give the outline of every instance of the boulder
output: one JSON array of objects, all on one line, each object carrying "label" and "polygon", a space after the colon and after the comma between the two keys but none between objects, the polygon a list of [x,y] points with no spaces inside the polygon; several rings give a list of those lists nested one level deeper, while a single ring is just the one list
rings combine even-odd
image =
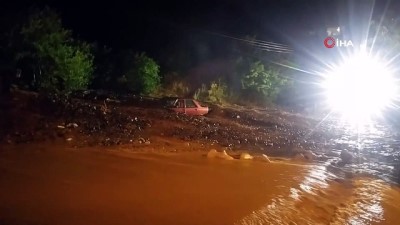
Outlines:
[{"label": "boulder", "polygon": [[299,154],[296,154],[294,158],[293,159],[293,160],[298,161],[306,161],[306,160],[305,156],[301,153],[297,153]]},{"label": "boulder", "polygon": [[305,150],[304,149],[300,147],[293,146],[288,149],[295,155],[300,154],[298,153],[303,153]]},{"label": "boulder", "polygon": [[250,160],[254,158],[254,157],[247,153],[241,153],[240,155],[240,159],[243,160]]},{"label": "boulder", "polygon": [[233,160],[233,157],[228,155],[225,150],[221,152],[216,151],[218,150],[212,149],[207,153],[207,158],[216,158],[228,160]]},{"label": "boulder", "polygon": [[354,157],[354,155],[347,150],[342,150],[340,155],[341,161],[344,164],[348,164],[352,162]]},{"label": "boulder", "polygon": [[218,154],[217,150],[213,149],[211,149],[207,154],[207,158],[216,158],[216,157]]},{"label": "boulder", "polygon": [[317,158],[317,154],[316,156],[312,151],[308,150],[307,150],[302,153],[302,154],[306,160],[312,161],[313,160]]},{"label": "boulder", "polygon": [[259,161],[270,163],[271,163],[271,162],[267,155],[263,154],[262,155],[256,156],[255,155],[254,160]]},{"label": "boulder", "polygon": [[338,157],[341,155],[337,152],[331,151],[329,151],[325,153],[326,156],[331,157]]},{"label": "boulder", "polygon": [[69,123],[69,125],[68,123],[66,127],[69,128],[77,128],[78,126],[78,124],[76,123]]},{"label": "boulder", "polygon": [[235,159],[231,156],[227,154],[225,150],[223,150],[223,153],[222,151],[219,157],[219,158],[228,160],[232,160]]}]

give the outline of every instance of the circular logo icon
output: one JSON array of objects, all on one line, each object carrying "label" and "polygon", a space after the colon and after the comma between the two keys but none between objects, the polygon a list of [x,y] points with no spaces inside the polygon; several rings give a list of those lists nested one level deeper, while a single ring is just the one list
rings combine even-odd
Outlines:
[{"label": "circular logo icon", "polygon": [[324,44],[326,48],[332,48],[334,47],[336,43],[334,38],[332,37],[328,37],[324,39]]}]

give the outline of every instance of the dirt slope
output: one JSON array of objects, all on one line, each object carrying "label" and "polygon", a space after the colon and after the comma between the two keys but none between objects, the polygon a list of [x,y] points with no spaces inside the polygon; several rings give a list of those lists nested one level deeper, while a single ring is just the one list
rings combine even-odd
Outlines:
[{"label": "dirt slope", "polygon": [[56,96],[42,96],[36,93],[16,91],[11,99],[1,101],[2,105],[0,115],[3,119],[1,125],[0,142],[9,144],[47,142],[63,143],[73,147],[95,146],[100,145],[109,146],[114,145],[155,144],[156,140],[164,139],[208,145],[235,150],[260,150],[275,155],[289,154],[296,149],[319,149],[329,137],[327,133],[315,132],[317,121],[298,115],[289,113],[275,108],[267,109],[250,109],[242,107],[225,107],[213,106],[213,110],[209,115],[202,117],[194,117],[173,113],[161,107],[157,101],[143,99],[119,102],[107,100],[90,100],[76,99],[64,100]]}]

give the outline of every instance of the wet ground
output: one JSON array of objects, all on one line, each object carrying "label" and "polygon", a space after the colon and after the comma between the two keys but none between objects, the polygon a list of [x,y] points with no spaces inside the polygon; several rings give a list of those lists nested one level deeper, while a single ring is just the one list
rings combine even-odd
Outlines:
[{"label": "wet ground", "polygon": [[[240,106],[211,106],[212,112],[204,117],[192,117],[173,113],[162,107],[157,100],[130,97],[121,99],[100,98],[92,99],[65,99],[59,96],[46,95],[30,92],[16,91],[8,101],[0,101],[0,126],[0,145],[4,144],[8,145],[49,142],[53,143],[61,143],[69,147],[79,148],[90,146],[127,146],[144,149],[160,147],[166,151],[177,151],[183,148],[168,147],[170,141],[180,140],[187,146],[183,151],[201,150],[213,148],[241,151],[261,152],[271,156],[295,157],[307,151],[313,153],[313,161],[328,162],[335,167],[345,168],[347,172],[377,176],[389,182],[399,183],[400,177],[400,147],[399,123],[397,114],[391,115],[393,120],[381,120],[356,127],[351,124],[345,123],[332,116],[323,120],[323,113],[318,118],[305,114],[289,112],[275,107],[263,108],[252,108]],[[342,151],[350,153],[352,159],[340,164]]]},{"label": "wet ground", "polygon": [[[205,117],[191,117],[173,113],[159,106],[156,101],[138,99],[121,102],[105,100],[62,99],[56,96],[42,96],[35,93],[16,92],[11,100],[1,101],[0,122],[0,224],[400,224],[398,183],[400,178],[399,122],[387,120],[375,121],[362,126],[355,126],[331,117],[325,121],[276,108],[249,108],[237,106],[221,107],[213,105],[213,111]],[[249,161],[229,161],[210,159],[203,156],[212,148],[219,150],[227,150],[229,154],[238,154],[244,151],[253,154],[266,154],[271,157],[284,157],[269,164]]]},{"label": "wet ground", "polygon": [[78,150],[57,148],[18,146],[0,152],[0,223],[9,225],[16,224],[180,224],[349,224],[400,224],[400,204],[400,190],[380,180],[371,178],[345,178],[336,176],[323,165],[299,164],[289,160],[274,160],[270,163],[253,161],[210,159],[203,153],[149,153],[131,152],[126,149],[118,151],[85,149]]}]

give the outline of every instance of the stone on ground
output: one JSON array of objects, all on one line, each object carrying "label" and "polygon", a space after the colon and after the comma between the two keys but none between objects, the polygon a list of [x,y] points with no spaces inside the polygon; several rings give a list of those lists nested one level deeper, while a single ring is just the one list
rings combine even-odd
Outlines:
[{"label": "stone on ground", "polygon": [[254,157],[247,153],[241,153],[240,155],[240,159],[243,160],[250,160],[254,158]]},{"label": "stone on ground", "polygon": [[267,155],[263,154],[261,155],[259,155],[254,157],[254,160],[259,161],[270,163],[271,163],[271,162]]},{"label": "stone on ground", "polygon": [[207,153],[207,158],[216,158],[228,160],[233,160],[233,157],[227,154],[225,150],[221,152],[216,151],[218,150],[212,149]]}]

